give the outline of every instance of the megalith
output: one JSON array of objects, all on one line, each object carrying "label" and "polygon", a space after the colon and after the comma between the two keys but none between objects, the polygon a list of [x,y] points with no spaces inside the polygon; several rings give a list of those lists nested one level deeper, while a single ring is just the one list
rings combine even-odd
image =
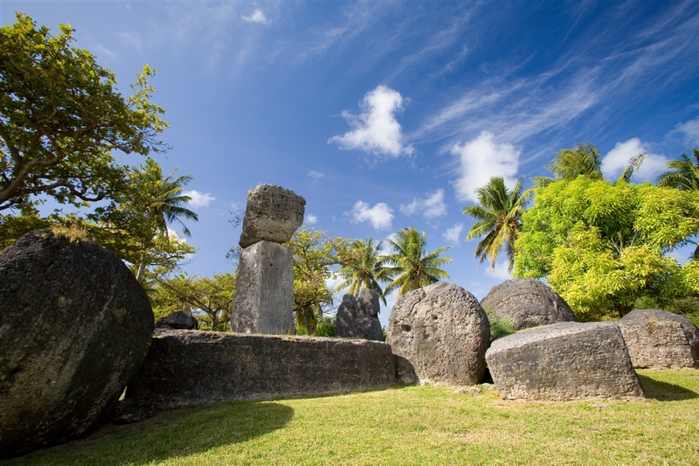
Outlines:
[{"label": "megalith", "polygon": [[634,367],[674,368],[685,367],[693,367],[699,360],[699,329],[684,316],[657,309],[642,309],[633,311],[623,317],[618,323],[627,345]]},{"label": "megalith", "polygon": [[62,443],[93,430],[106,420],[128,382],[138,369],[148,352],[154,325],[154,317],[146,294],[131,272],[121,260],[102,247],[87,241],[72,241],[49,230],[41,230],[24,235],[0,254],[0,457],[9,457],[23,454],[38,448]]},{"label": "megalith", "polygon": [[351,294],[347,294],[343,296],[342,302],[338,309],[336,317],[336,336],[344,338],[360,338],[369,340],[382,341],[382,329],[378,318],[378,314],[380,310],[379,295],[375,291],[363,288],[360,293],[359,301]]},{"label": "megalith", "polygon": [[515,329],[519,330],[559,322],[576,321],[576,317],[566,302],[548,286],[539,280],[533,279],[510,279],[492,288],[488,294],[479,302],[483,308],[487,307],[494,311],[499,319],[509,319]]},{"label": "megalith", "polygon": [[[395,355],[408,361],[413,367],[420,381],[446,385],[473,385],[480,381],[485,371],[485,353],[489,343],[489,323],[486,315],[476,298],[469,292],[454,284],[440,282],[406,293],[398,298],[390,316],[386,342],[390,344]],[[399,359],[401,372],[405,372],[405,361]]]},{"label": "megalith", "polygon": [[231,331],[241,333],[282,334],[290,334],[294,332],[293,312],[293,258],[290,250],[281,244],[290,240],[295,230],[302,225],[306,201],[292,191],[279,186],[262,184],[249,192],[243,223],[243,229],[239,243],[243,249],[241,253],[234,302],[230,319]]},{"label": "megalith", "polygon": [[517,333],[495,340],[486,353],[487,366],[502,399],[522,399],[548,401],[563,401],[585,399],[630,399],[644,396],[642,387],[633,367],[622,336],[616,323],[612,322],[581,323],[563,322],[544,326]]}]

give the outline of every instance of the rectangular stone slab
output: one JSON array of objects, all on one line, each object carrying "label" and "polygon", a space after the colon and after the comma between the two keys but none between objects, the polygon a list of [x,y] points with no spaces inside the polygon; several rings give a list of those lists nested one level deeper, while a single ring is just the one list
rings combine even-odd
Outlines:
[{"label": "rectangular stone slab", "polygon": [[233,306],[230,320],[232,332],[268,334],[295,334],[293,315],[293,260],[291,250],[279,244],[267,241],[261,241],[244,249],[241,254]]},{"label": "rectangular stone slab", "polygon": [[156,331],[149,352],[141,368],[128,387],[127,396],[139,403],[153,404],[159,407],[172,407],[205,404],[226,401],[254,400],[355,391],[391,386],[395,379],[395,363],[390,346],[382,342],[359,340],[251,335],[185,330]]},{"label": "rectangular stone slab", "polygon": [[494,341],[486,354],[486,359],[491,375],[502,399],[523,399],[549,401],[560,401],[601,398],[606,399],[631,399],[645,396],[642,387],[633,367],[622,336],[616,323],[581,323],[565,322],[529,329]]}]

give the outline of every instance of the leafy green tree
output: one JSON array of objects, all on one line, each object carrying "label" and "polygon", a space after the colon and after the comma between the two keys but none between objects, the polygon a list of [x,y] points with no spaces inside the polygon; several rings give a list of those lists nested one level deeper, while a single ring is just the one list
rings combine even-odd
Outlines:
[{"label": "leafy green tree", "polygon": [[494,269],[497,258],[504,245],[509,262],[508,271],[512,270],[514,263],[514,246],[518,236],[522,229],[521,216],[532,194],[531,190],[523,191],[520,177],[511,191],[506,188],[503,177],[492,177],[488,184],[476,190],[478,200],[480,205],[463,207],[463,212],[477,220],[468,233],[465,239],[483,238],[478,244],[475,251],[475,257],[479,258],[480,264],[488,257],[490,261],[491,269]]},{"label": "leafy green tree", "polygon": [[336,276],[342,279],[333,291],[333,295],[343,289],[347,288],[347,293],[358,296],[362,288],[367,288],[380,294],[385,306],[386,300],[379,282],[392,281],[386,266],[386,256],[381,254],[382,240],[375,244],[373,238],[369,237],[364,240],[354,240],[349,247],[349,258],[342,263],[340,268],[334,272]]},{"label": "leafy green tree", "polygon": [[539,189],[534,206],[522,216],[524,228],[515,245],[515,275],[519,277],[546,278],[550,285],[569,303],[580,319],[589,320],[610,316],[622,316],[632,309],[634,301],[645,296],[653,298],[676,299],[696,293],[696,287],[686,279],[692,271],[691,267],[682,267],[666,253],[685,243],[699,231],[699,198],[690,193],[648,185],[614,184],[585,177],[579,177],[571,181],[559,181]]},{"label": "leafy green tree", "polygon": [[236,275],[229,273],[216,273],[211,278],[207,277],[191,276],[184,274],[167,279],[157,280],[157,285],[151,294],[151,298],[157,319],[178,311],[191,311],[200,324],[201,329],[220,331],[230,330],[230,313],[232,308],[236,284]]},{"label": "leafy green tree", "polygon": [[30,17],[18,12],[16,24],[0,28],[0,211],[19,208],[38,201],[31,199],[37,196],[50,196],[60,203],[68,203],[80,207],[91,201],[100,200],[123,188],[124,168],[115,162],[112,151],[145,155],[166,150],[166,145],[156,137],[168,126],[160,117],[164,110],[150,101],[154,88],[147,83],[154,72],[146,65],[132,87],[134,94],[125,99],[117,90],[114,74],[98,65],[92,53],[71,46],[74,31],[68,25],[59,25],[60,33],[54,38],[47,27],[37,27]]},{"label": "leafy green tree", "polygon": [[384,296],[397,289],[399,296],[405,293],[450,277],[447,273],[439,267],[453,261],[449,258],[439,256],[447,250],[449,246],[442,246],[431,252],[426,252],[426,246],[427,236],[425,232],[420,233],[414,227],[409,227],[397,232],[396,240],[388,240],[393,252],[387,258],[389,265],[387,269],[387,274],[395,278],[384,288]]},{"label": "leafy green tree", "polygon": [[314,335],[318,320],[322,317],[324,308],[333,305],[332,292],[326,284],[332,276],[331,266],[341,263],[348,259],[348,240],[341,238],[331,238],[326,233],[304,227],[294,233],[290,241],[286,245],[292,250],[294,273],[294,308],[297,329],[310,335]]}]

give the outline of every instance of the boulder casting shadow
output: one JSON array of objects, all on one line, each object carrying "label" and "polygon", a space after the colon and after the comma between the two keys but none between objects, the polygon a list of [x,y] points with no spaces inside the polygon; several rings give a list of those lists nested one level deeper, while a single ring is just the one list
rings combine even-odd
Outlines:
[{"label": "boulder casting shadow", "polygon": [[286,426],[294,417],[294,409],[279,402],[233,402],[199,407],[190,407],[164,411],[153,418],[137,424],[106,426],[87,438],[74,441],[68,444],[38,451],[17,459],[18,464],[89,464],[93,458],[99,458],[99,463],[116,465],[157,463],[173,458],[182,458],[217,448],[244,442],[270,433]]}]

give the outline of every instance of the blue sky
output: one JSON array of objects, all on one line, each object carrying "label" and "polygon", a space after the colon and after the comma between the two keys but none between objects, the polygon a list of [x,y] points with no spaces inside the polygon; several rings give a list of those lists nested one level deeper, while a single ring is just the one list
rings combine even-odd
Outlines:
[{"label": "blue sky", "polygon": [[[170,127],[162,136],[174,149],[157,159],[166,170],[194,176],[188,187],[201,221],[188,224],[193,236],[187,241],[198,249],[184,270],[204,276],[234,269],[224,254],[239,240],[240,228],[231,225],[232,212],[244,210],[248,190],[263,182],[291,188],[306,199],[306,225],[336,236],[382,239],[409,225],[427,233],[429,250],[448,244],[450,280],[482,298],[490,288],[507,278],[504,263],[493,271],[473,258],[475,243],[463,240],[473,222],[460,211],[475,200],[474,190],[493,176],[504,176],[511,186],[518,176],[548,175],[544,167],[559,149],[593,141],[603,154],[605,175],[616,179],[629,157],[645,151],[649,154],[634,181],[655,180],[667,161],[699,144],[699,1],[630,1],[332,2],[4,2],[0,3],[0,23],[13,24],[15,11],[23,11],[56,32],[58,23],[67,23],[76,29],[77,46],[95,53],[100,64],[113,70],[124,94],[145,63],[156,69],[154,101],[164,107]],[[381,311],[382,324],[387,322],[389,312]]]}]

